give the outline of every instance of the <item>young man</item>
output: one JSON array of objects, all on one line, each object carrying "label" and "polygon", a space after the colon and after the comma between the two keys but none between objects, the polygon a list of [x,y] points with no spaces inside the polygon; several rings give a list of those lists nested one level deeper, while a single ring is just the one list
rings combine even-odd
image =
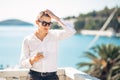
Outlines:
[{"label": "young man", "polygon": [[[64,21],[58,17],[52,12],[50,10],[46,10],[41,12],[40,12],[38,16],[37,17],[36,23],[38,27],[38,29],[32,34],[26,37],[25,38],[22,45],[22,53],[20,63],[22,67],[25,67],[30,69],[29,73],[30,75],[30,76],[29,80],[59,80],[57,74],[56,75],[57,69],[57,55],[58,45],[58,41],[73,35],[75,32],[75,31],[72,26]],[[53,19],[57,22],[62,26],[63,30],[50,30],[51,20],[52,19]]]}]

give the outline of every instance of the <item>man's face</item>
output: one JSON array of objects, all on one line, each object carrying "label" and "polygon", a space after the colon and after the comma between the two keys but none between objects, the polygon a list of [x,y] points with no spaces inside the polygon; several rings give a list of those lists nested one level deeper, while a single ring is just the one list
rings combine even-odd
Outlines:
[{"label": "man's face", "polygon": [[46,16],[42,16],[38,21],[38,25],[39,27],[38,28],[43,31],[43,32],[48,33],[49,30],[51,25],[51,18]]}]

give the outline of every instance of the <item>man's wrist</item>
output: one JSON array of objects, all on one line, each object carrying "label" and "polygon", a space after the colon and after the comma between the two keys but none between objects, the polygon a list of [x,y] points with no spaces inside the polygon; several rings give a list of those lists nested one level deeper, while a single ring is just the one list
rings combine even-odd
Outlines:
[{"label": "man's wrist", "polygon": [[30,58],[30,60],[29,60],[31,65],[33,65],[34,61],[35,60]]},{"label": "man's wrist", "polygon": [[55,19],[58,21],[60,21],[60,18],[58,17]]},{"label": "man's wrist", "polygon": [[56,16],[54,16],[54,18],[57,22],[60,21],[60,18]]}]

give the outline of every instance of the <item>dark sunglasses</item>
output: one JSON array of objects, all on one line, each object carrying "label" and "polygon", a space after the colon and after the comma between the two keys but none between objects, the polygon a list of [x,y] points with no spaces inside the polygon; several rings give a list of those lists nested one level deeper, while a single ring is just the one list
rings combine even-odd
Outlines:
[{"label": "dark sunglasses", "polygon": [[52,23],[53,22],[49,22],[38,20],[38,22],[41,22],[42,26],[48,26],[46,25],[50,26]]}]

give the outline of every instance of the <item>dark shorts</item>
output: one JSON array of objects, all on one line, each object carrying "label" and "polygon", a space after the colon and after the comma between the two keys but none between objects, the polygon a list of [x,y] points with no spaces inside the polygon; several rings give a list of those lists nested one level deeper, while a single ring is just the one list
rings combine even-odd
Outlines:
[{"label": "dark shorts", "polygon": [[27,80],[59,80],[58,76],[56,72],[50,72],[44,73],[38,72],[31,70],[29,72],[28,78],[27,76]]}]

